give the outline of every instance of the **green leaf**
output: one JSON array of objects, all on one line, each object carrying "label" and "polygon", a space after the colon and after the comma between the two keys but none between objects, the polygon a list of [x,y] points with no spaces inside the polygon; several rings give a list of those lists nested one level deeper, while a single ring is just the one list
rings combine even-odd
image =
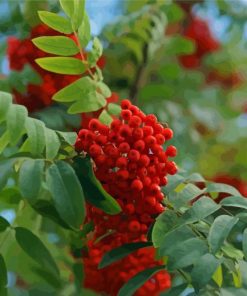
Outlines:
[{"label": "green leaf", "polygon": [[0,276],[1,274],[0,279],[0,288],[5,287],[7,284],[7,270],[4,260],[3,256],[0,253]]},{"label": "green leaf", "polygon": [[55,73],[61,74],[76,75],[82,74],[86,71],[86,66],[83,64],[81,60],[76,58],[70,57],[47,57],[43,58],[39,58],[35,60],[38,65],[42,68],[48,71]]},{"label": "green leaf", "polygon": [[156,248],[160,246],[163,239],[166,234],[174,227],[177,222],[177,216],[174,211],[170,210],[171,209],[166,209],[162,214],[157,217],[159,218],[157,218],[152,231],[152,239],[153,243]]},{"label": "green leaf", "polygon": [[0,92],[0,107],[1,105],[0,112],[0,122],[4,119],[6,118],[7,113],[12,101],[12,97],[11,94],[1,91]]},{"label": "green leaf", "polygon": [[99,267],[100,269],[110,265],[111,264],[127,256],[138,249],[147,247],[152,246],[152,242],[135,242],[133,243],[125,244],[106,253],[103,257],[99,265]]},{"label": "green leaf", "polygon": [[100,115],[98,119],[100,120],[100,122],[106,125],[110,125],[113,120],[113,119],[110,115],[106,110],[103,110]]},{"label": "green leaf", "polygon": [[85,0],[74,0],[74,11],[72,19],[73,29],[76,30],[78,29],[82,22],[84,17],[85,7]]},{"label": "green leaf", "polygon": [[221,247],[234,225],[238,222],[239,218],[233,217],[226,215],[221,215],[216,218],[213,223],[210,229],[208,237],[208,242],[212,253],[216,253]]},{"label": "green leaf", "polygon": [[234,196],[241,196],[240,192],[234,187],[227,184],[215,183],[209,183],[207,186],[207,191],[209,192],[213,192],[226,193],[230,194]]},{"label": "green leaf", "polygon": [[0,232],[4,232],[10,225],[9,223],[6,219],[1,216],[0,217]]},{"label": "green leaf", "polygon": [[181,55],[190,54],[194,52],[195,50],[195,43],[191,40],[182,36],[178,35],[173,35],[173,36],[168,39],[167,37],[168,42],[169,41],[167,45],[166,46],[166,54],[169,55]]},{"label": "green leaf", "polygon": [[223,282],[223,276],[222,267],[221,265],[219,266],[218,267],[212,277],[212,278],[219,287],[221,287]]},{"label": "green leaf", "polygon": [[107,108],[109,113],[112,115],[119,116],[121,112],[121,107],[117,104],[113,103],[109,103]]},{"label": "green leaf", "polygon": [[109,194],[104,190],[100,182],[96,178],[93,171],[91,161],[89,157],[81,158],[83,157],[74,157],[74,168],[82,186],[85,196],[89,203],[93,204],[96,207],[102,210],[106,213],[111,215],[115,215],[121,212],[121,208],[116,200]]},{"label": "green leaf", "polygon": [[44,160],[40,159],[27,159],[22,163],[19,174],[19,183],[20,191],[23,197],[28,199],[29,202],[32,203],[36,201],[41,188],[41,182],[42,184],[44,165],[45,165]]},{"label": "green leaf", "polygon": [[112,93],[111,92],[110,88],[104,83],[103,82],[99,82],[98,81],[97,86],[100,90],[101,94],[106,98],[110,97]]},{"label": "green leaf", "polygon": [[72,18],[72,17],[74,13],[74,1],[72,0],[59,0],[60,4],[62,8],[69,17]]},{"label": "green leaf", "polygon": [[182,292],[186,289],[188,285],[186,284],[182,284],[180,285],[172,286],[171,288],[164,292],[159,295],[161,296],[177,296],[181,295]]},{"label": "green leaf", "polygon": [[12,142],[16,143],[19,139],[23,132],[24,127],[27,116],[27,111],[25,107],[18,105],[16,105],[12,104],[8,110],[7,117],[7,127],[10,138],[10,142]]},{"label": "green leaf", "polygon": [[83,98],[85,102],[86,105],[86,98],[85,100],[84,97],[91,93],[95,93],[96,95],[96,89],[97,85],[94,80],[88,77],[82,77],[59,91],[51,98],[54,100],[60,102],[71,102],[79,100],[83,102]]},{"label": "green leaf", "polygon": [[45,130],[45,134],[46,152],[46,158],[51,160],[55,158],[59,150],[60,146],[60,142],[58,137],[55,131],[54,131],[50,129],[46,128]]},{"label": "green leaf", "polygon": [[228,257],[238,260],[243,259],[244,255],[243,252],[232,245],[228,243],[225,243],[221,248],[221,249]]},{"label": "green leaf", "polygon": [[156,273],[161,270],[164,270],[164,266],[157,266],[150,268],[143,271],[137,274],[128,281],[119,291],[118,296],[130,296],[134,295],[135,291],[139,288],[150,278]]},{"label": "green leaf", "polygon": [[244,255],[246,260],[247,260],[247,228],[246,228],[243,233],[243,241],[242,242]]},{"label": "green leaf", "polygon": [[15,236],[17,241],[19,245],[26,254],[39,264],[42,268],[47,269],[51,272],[56,275],[59,275],[59,271],[55,262],[53,258],[48,250],[40,239],[29,230],[25,228],[21,227],[16,227],[15,229],[16,233]]},{"label": "green leaf", "polygon": [[186,267],[195,264],[204,254],[208,252],[208,248],[205,242],[205,241],[202,240],[198,238],[191,238],[189,239],[184,241],[176,247],[171,250],[169,255],[168,258],[167,268],[169,271],[173,271],[173,270]]},{"label": "green leaf", "polygon": [[32,42],[40,49],[48,53],[64,56],[71,56],[76,55],[79,51],[79,50],[76,44],[71,38],[63,36],[42,36],[44,37],[39,37],[32,39]]},{"label": "green leaf", "polygon": [[223,206],[226,207],[235,207],[240,208],[247,209],[247,199],[240,196],[233,196],[225,198],[219,203]]},{"label": "green leaf", "polygon": [[31,153],[35,155],[39,155],[43,152],[45,145],[45,134],[44,129],[45,131],[45,127],[44,123],[36,119],[31,118],[27,118],[25,126],[30,142],[30,147]]},{"label": "green leaf", "polygon": [[65,141],[67,143],[70,145],[74,145],[77,137],[77,134],[74,132],[59,132],[61,131],[57,132]]},{"label": "green leaf", "polygon": [[83,223],[85,216],[85,209],[83,192],[80,184],[74,171],[71,166],[67,163],[63,161],[58,161],[57,163],[50,166],[47,171],[47,184],[48,188],[51,193],[55,206],[59,214],[68,225],[75,229],[79,229]]},{"label": "green leaf", "polygon": [[180,224],[181,223],[193,223],[197,221],[201,220],[207,217],[215,212],[221,208],[221,206],[220,205],[215,203],[211,198],[204,196],[203,196],[193,204],[193,206],[182,215]]},{"label": "green leaf", "polygon": [[220,296],[246,296],[247,294],[247,289],[239,288],[230,287],[228,288],[222,288],[221,291]]},{"label": "green leaf", "polygon": [[191,272],[192,282],[193,286],[198,290],[203,287],[207,285],[210,280],[217,269],[220,263],[220,260],[216,259],[212,254],[206,253],[208,254],[203,255],[200,259],[195,265]]},{"label": "green leaf", "polygon": [[68,34],[72,33],[73,31],[70,21],[64,17],[59,15],[58,14],[46,11],[39,11],[38,13],[41,20],[44,23],[53,29],[61,33]]},{"label": "green leaf", "polygon": [[83,100],[78,101],[71,105],[72,106],[68,109],[68,113],[73,114],[87,112],[91,112],[96,111],[106,106],[107,102],[103,96],[101,94],[97,93],[90,93],[83,97]]},{"label": "green leaf", "polygon": [[78,30],[78,34],[79,40],[80,43],[82,48],[85,48],[89,42],[91,38],[91,32],[90,21],[88,16],[86,12],[85,11],[83,20]]},{"label": "green leaf", "polygon": [[191,238],[195,238],[195,235],[191,229],[191,228],[185,225],[183,225],[172,230],[164,235],[161,234],[159,255],[160,254],[162,256],[166,256],[170,254],[173,250],[175,248],[178,246],[183,244],[183,242]]},{"label": "green leaf", "polygon": [[47,7],[47,1],[45,0],[41,0],[37,1],[33,0],[26,0],[24,3],[24,7],[23,16],[25,20],[31,27],[34,27],[40,24],[40,20],[38,15],[38,11],[42,9],[46,9]]},{"label": "green leaf", "polygon": [[9,135],[7,129],[2,135],[0,138],[0,153],[2,153],[9,143]]},{"label": "green leaf", "polygon": [[9,177],[12,173],[13,172],[13,168],[14,160],[8,159],[0,161],[0,191],[4,188]]},{"label": "green leaf", "polygon": [[103,52],[103,48],[102,45],[100,41],[97,37],[94,37],[93,42],[92,49],[90,53],[89,54],[88,61],[91,66],[94,66],[98,60],[101,56]]}]

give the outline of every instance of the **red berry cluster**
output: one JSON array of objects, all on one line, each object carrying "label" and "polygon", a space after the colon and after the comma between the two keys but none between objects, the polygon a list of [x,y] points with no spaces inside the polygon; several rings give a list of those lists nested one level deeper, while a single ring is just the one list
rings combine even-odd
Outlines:
[{"label": "red berry cluster", "polygon": [[180,61],[182,65],[186,68],[197,68],[201,63],[202,58],[207,54],[217,51],[220,47],[220,43],[213,37],[210,31],[208,23],[205,21],[196,17],[192,16],[188,25],[183,34],[187,38],[191,40],[195,43],[196,49],[193,54],[180,56]]},{"label": "red berry cluster", "polygon": [[[32,65],[31,66],[40,76],[43,82],[39,85],[29,84],[26,93],[22,94],[14,89],[13,91],[16,103],[26,106],[30,112],[43,108],[51,104],[51,98],[56,92],[81,77],[77,75],[63,75],[52,73],[42,69],[34,60],[38,58],[53,56],[52,55],[45,53],[37,48],[32,42],[33,38],[41,36],[51,36],[64,35],[42,24],[32,28],[30,33],[30,37],[25,39],[21,40],[13,36],[8,39],[7,46],[7,53],[9,62],[9,66],[11,70],[21,71],[26,64]],[[104,67],[104,58],[101,58],[97,63],[99,67]],[[68,36],[73,39],[73,35]],[[79,55],[75,57],[80,58]]]},{"label": "red berry cluster", "polygon": [[[117,235],[122,244],[128,242],[146,240],[145,234],[157,215],[164,211],[164,207],[161,203],[164,197],[160,187],[167,185],[167,174],[174,175],[177,171],[177,165],[168,157],[175,157],[177,152],[175,146],[169,146],[164,150],[162,145],[173,137],[173,133],[171,129],[160,124],[154,115],[146,115],[137,107],[133,105],[127,100],[123,100],[121,104],[122,111],[119,119],[114,119],[109,127],[101,123],[96,119],[92,119],[89,123],[89,128],[80,130],[78,136],[75,147],[78,152],[82,151],[87,153],[93,158],[95,175],[102,184],[106,191],[110,193],[118,202],[123,210],[120,214],[113,216],[105,214],[104,212],[92,206],[88,205],[88,221],[93,221],[95,226],[94,239],[106,234],[109,230]],[[151,267],[154,262],[153,256],[149,263]],[[112,242],[116,239],[115,235],[111,235]],[[136,267],[131,265],[130,269],[136,270]],[[100,273],[95,266],[94,271]],[[108,244],[109,249],[114,246]]]},{"label": "red berry cluster", "polygon": [[[84,285],[86,288],[90,288],[97,292],[112,296],[116,296],[119,290],[127,281],[138,273],[146,269],[159,265],[160,261],[154,260],[155,254],[155,249],[151,247],[140,249],[121,260],[99,271],[97,267],[104,253],[109,251],[112,249],[122,245],[125,241],[122,235],[113,235],[97,243],[94,241],[90,241],[88,245],[89,253],[84,258],[84,264],[85,280]],[[159,272],[143,285],[135,294],[135,296],[146,296],[148,295],[157,296],[164,290],[170,288],[171,284],[171,279],[169,274],[165,270]]]}]

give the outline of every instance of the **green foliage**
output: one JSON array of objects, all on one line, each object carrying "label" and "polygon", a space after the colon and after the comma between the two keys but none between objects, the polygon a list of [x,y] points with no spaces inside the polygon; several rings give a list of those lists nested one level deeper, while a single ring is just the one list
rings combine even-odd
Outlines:
[{"label": "green foliage", "polygon": [[38,13],[41,20],[41,21],[53,29],[61,33],[68,34],[72,33],[73,31],[70,21],[64,17],[59,15],[58,14],[46,11],[39,11],[39,13]]},{"label": "green foliage", "polygon": [[1,254],[0,255],[0,275],[1,273],[0,282],[0,289],[6,286],[7,284],[7,271],[5,263],[3,258]]}]

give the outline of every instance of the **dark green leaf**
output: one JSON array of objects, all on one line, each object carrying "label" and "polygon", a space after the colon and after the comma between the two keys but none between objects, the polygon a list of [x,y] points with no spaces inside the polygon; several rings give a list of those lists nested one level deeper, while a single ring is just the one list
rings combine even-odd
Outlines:
[{"label": "dark green leaf", "polygon": [[53,258],[48,250],[40,239],[30,231],[28,229],[21,227],[17,227],[15,228],[16,234],[16,239],[19,245],[23,250],[26,254],[39,264],[42,268],[47,269],[54,274],[57,275],[59,274],[59,271],[55,262]]},{"label": "dark green leaf", "polygon": [[61,33],[68,34],[72,33],[73,31],[70,21],[64,17],[59,15],[58,14],[46,11],[39,11],[38,13],[41,20],[44,23],[53,29]]},{"label": "dark green leaf", "polygon": [[127,256],[133,252],[141,248],[152,246],[152,242],[135,242],[133,243],[125,244],[120,247],[114,249],[106,253],[103,257],[99,265],[99,268],[103,268]]},{"label": "dark green leaf", "polygon": [[238,222],[239,218],[233,217],[226,215],[221,215],[216,218],[213,223],[210,229],[208,237],[208,242],[212,253],[216,253],[221,247],[234,225]]},{"label": "dark green leaf", "polygon": [[168,261],[167,266],[168,270],[172,271],[179,268],[183,268],[194,264],[206,253],[208,252],[208,248],[206,242],[198,238],[191,238],[189,239],[184,241],[176,247],[170,249],[170,253],[168,256]]},{"label": "dark green leaf", "polygon": [[0,288],[5,287],[7,284],[7,269],[5,264],[4,259],[0,253]]},{"label": "dark green leaf", "polygon": [[183,291],[185,290],[188,285],[186,284],[183,284],[179,285],[172,287],[168,290],[167,291],[160,294],[160,296],[180,296]]},{"label": "dark green leaf", "polygon": [[33,155],[39,155],[43,152],[45,145],[45,136],[44,131],[45,133],[45,127],[44,123],[36,119],[31,118],[27,118],[25,126],[29,138],[30,144],[30,149]]},{"label": "dark green leaf", "polygon": [[42,36],[44,37],[39,37],[32,39],[32,42],[40,49],[48,53],[64,56],[71,56],[76,55],[79,51],[79,50],[75,42],[70,38],[63,36]]},{"label": "dark green leaf", "polygon": [[113,215],[117,214],[121,212],[121,208],[116,200],[104,190],[100,182],[96,178],[93,171],[91,161],[89,157],[81,158],[83,157],[75,157],[74,160],[74,167],[77,175],[80,181],[84,191],[85,197],[90,203],[99,208],[108,214]]},{"label": "dark green leaf", "polygon": [[22,163],[19,174],[19,183],[20,191],[24,198],[27,198],[30,203],[32,203],[36,201],[40,190],[43,177],[44,164],[45,166],[44,160],[38,159],[27,159]]},{"label": "dark green leaf", "polygon": [[75,229],[79,229],[83,223],[85,216],[85,209],[83,192],[80,184],[74,171],[71,166],[67,163],[63,161],[59,161],[55,164],[51,165],[47,171],[47,184],[48,188],[51,193],[55,206],[59,214],[68,225]]},{"label": "dark green leaf", "polygon": [[240,192],[234,187],[227,184],[215,183],[209,183],[207,186],[207,191],[210,192],[227,193],[228,193],[234,196],[241,196]]},{"label": "dark green leaf", "polygon": [[233,196],[225,198],[219,203],[223,206],[226,207],[235,207],[240,208],[247,209],[247,199],[240,196]]},{"label": "dark green leaf", "polygon": [[119,291],[118,296],[130,296],[134,295],[135,291],[139,288],[150,278],[156,273],[159,271],[164,269],[164,266],[157,266],[150,268],[143,271],[137,274],[126,283]]},{"label": "dark green leaf", "polygon": [[8,179],[12,173],[13,171],[13,165],[15,161],[16,160],[10,159],[6,159],[8,160],[4,160],[0,161],[0,191],[4,188],[6,184]]},{"label": "dark green leaf", "polygon": [[164,237],[167,233],[169,231],[174,227],[177,222],[177,216],[174,211],[168,209],[160,215],[157,218],[152,231],[152,240],[155,247],[159,247]]},{"label": "dark green leaf", "polygon": [[86,66],[83,64],[81,60],[76,58],[70,57],[46,57],[44,58],[39,58],[35,60],[40,67],[46,70],[55,73],[62,74],[77,75],[82,74],[86,71]]},{"label": "dark green leaf", "polygon": [[189,210],[185,212],[181,218],[181,223],[193,223],[195,222],[203,219],[217,211],[221,207],[220,205],[215,203],[211,198],[204,196],[202,197],[200,197],[200,199],[196,201],[193,205]]},{"label": "dark green leaf", "polygon": [[10,226],[9,222],[1,216],[0,217],[0,232],[4,232],[6,229],[7,228]]},{"label": "dark green leaf", "polygon": [[203,287],[207,285],[210,280],[217,269],[221,261],[217,259],[212,255],[208,253],[204,255],[200,258],[200,259],[195,265],[191,273],[192,281],[193,286],[198,290]]},{"label": "dark green leaf", "polygon": [[243,250],[246,261],[247,259],[247,228],[246,228],[243,233],[243,243],[242,241],[243,246]]},{"label": "dark green leaf", "polygon": [[27,111],[25,107],[19,105],[15,105],[13,103],[8,110],[7,117],[7,127],[10,138],[10,141],[16,143],[19,139],[23,132],[24,127],[27,116]]},{"label": "dark green leaf", "polygon": [[45,134],[46,150],[46,158],[49,159],[54,159],[56,156],[59,150],[60,146],[60,142],[58,137],[55,131],[54,131],[50,129],[46,128],[45,130]]}]

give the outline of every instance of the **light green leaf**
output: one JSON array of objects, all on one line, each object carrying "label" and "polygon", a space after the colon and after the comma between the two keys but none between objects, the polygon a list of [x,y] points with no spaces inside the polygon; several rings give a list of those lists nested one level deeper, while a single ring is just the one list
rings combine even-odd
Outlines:
[{"label": "light green leaf", "polygon": [[112,115],[119,116],[121,112],[121,107],[117,104],[113,103],[109,103],[107,108],[109,113]]},{"label": "light green leaf", "polygon": [[192,282],[193,286],[198,290],[203,287],[207,285],[210,280],[217,269],[220,263],[220,260],[216,259],[212,254],[206,253],[208,254],[203,255],[200,259],[195,265],[191,272]]},{"label": "light green leaf", "polygon": [[233,207],[247,209],[247,199],[241,196],[232,196],[230,197],[224,198],[220,203],[222,206],[227,207]]},{"label": "light green leaf", "polygon": [[110,125],[113,120],[113,119],[110,115],[106,110],[103,110],[100,115],[98,119],[101,120],[99,121],[106,125]]},{"label": "light green leaf", "polygon": [[106,253],[103,257],[99,265],[99,268],[103,268],[127,256],[138,249],[152,246],[152,242],[135,242],[133,243],[125,244]]},{"label": "light green leaf", "polygon": [[238,221],[239,219],[235,217],[233,217],[226,215],[221,215],[216,218],[213,223],[210,229],[208,237],[208,242],[212,253],[216,253],[221,247],[223,244],[229,233],[233,227]]},{"label": "light green leaf", "polygon": [[191,238],[189,239],[184,241],[176,247],[170,250],[170,254],[168,256],[168,260],[167,267],[169,271],[172,271],[179,268],[183,268],[194,264],[206,253],[208,252],[208,248],[206,242],[198,238]]},{"label": "light green leaf", "polygon": [[201,220],[207,217],[215,212],[221,208],[221,206],[215,203],[211,198],[204,196],[203,196],[193,204],[194,205],[182,215],[180,224],[181,223],[193,223],[197,221]]},{"label": "light green leaf", "polygon": [[93,92],[95,93],[90,93],[83,97],[84,98],[80,100],[71,105],[72,106],[68,109],[68,113],[73,114],[85,112],[91,112],[96,111],[106,106],[107,102],[103,96],[98,93],[97,93]]},{"label": "light green leaf", "polygon": [[83,20],[78,30],[79,41],[81,45],[82,48],[85,48],[89,42],[91,38],[91,32],[90,21],[88,16],[86,12],[85,11]]},{"label": "light green leaf", "polygon": [[224,253],[225,254],[229,257],[237,260],[243,259],[244,255],[244,253],[240,250],[236,248],[232,245],[228,243],[225,243],[221,248],[221,249]]},{"label": "light green leaf", "polygon": [[223,280],[223,276],[222,267],[221,265],[219,266],[218,267],[212,277],[216,284],[220,287],[222,286]]},{"label": "light green leaf", "polygon": [[1,91],[0,92],[0,122],[4,119],[6,118],[7,113],[12,101],[12,97],[11,94]]},{"label": "light green leaf", "polygon": [[151,268],[150,268],[143,271],[137,274],[128,281],[119,291],[118,296],[133,296],[136,290],[141,287],[144,283],[156,273],[159,271],[164,269],[164,266],[156,266]]},{"label": "light green leaf", "polygon": [[30,147],[31,153],[35,155],[39,155],[43,152],[45,145],[45,135],[44,131],[45,129],[45,125],[40,121],[36,119],[31,118],[27,118],[25,126],[30,142]]},{"label": "light green leaf", "polygon": [[49,190],[51,194],[56,208],[59,214],[68,225],[75,229],[79,229],[83,223],[85,216],[85,212],[84,197],[82,189],[78,179],[74,171],[71,166],[67,163],[63,161],[58,161],[57,163],[50,166],[47,171],[47,185]]},{"label": "light green leaf", "polygon": [[61,6],[65,13],[66,13],[71,19],[74,13],[74,1],[72,0],[59,0]]},{"label": "light green leaf", "polygon": [[82,186],[84,191],[85,197],[89,202],[106,213],[111,215],[115,215],[121,212],[121,208],[117,201],[109,194],[104,190],[100,182],[96,178],[93,171],[91,161],[89,157],[81,158],[83,157],[74,157],[74,168]]},{"label": "light green leaf", "polygon": [[95,66],[96,63],[101,56],[103,52],[103,48],[101,43],[99,39],[96,37],[94,37],[93,42],[92,49],[90,53],[89,54],[88,61],[90,65],[91,66]]},{"label": "light green leaf", "polygon": [[97,86],[100,90],[101,94],[106,98],[110,97],[111,95],[111,91],[109,87],[104,83],[103,82],[99,82],[98,81]]},{"label": "light green leaf", "polygon": [[46,158],[49,159],[54,159],[56,156],[59,150],[60,146],[60,142],[58,137],[55,131],[54,131],[50,129],[46,128],[45,130],[45,134],[46,150]]},{"label": "light green leaf", "polygon": [[0,217],[0,232],[4,232],[10,225],[9,223],[6,219],[1,216]]},{"label": "light green leaf", "polygon": [[74,11],[72,19],[73,29],[76,31],[82,23],[84,17],[85,7],[85,0],[74,0]]},{"label": "light green leaf", "polygon": [[243,243],[242,241],[244,255],[246,260],[247,260],[247,228],[246,228],[243,233]]},{"label": "light green leaf", "polygon": [[61,131],[57,132],[65,141],[67,143],[70,145],[74,145],[77,137],[77,134],[74,132],[59,132]]},{"label": "light green leaf", "polygon": [[0,288],[5,287],[7,284],[7,270],[4,260],[3,256],[0,253],[0,276],[1,274],[0,279]]},{"label": "light green leaf", "polygon": [[27,116],[27,111],[25,107],[18,105],[16,105],[12,104],[8,110],[7,117],[7,127],[10,138],[10,142],[15,143],[19,140],[20,136],[23,134],[23,130],[25,125],[25,123]]},{"label": "light green leaf", "polygon": [[42,184],[44,165],[45,165],[44,160],[40,159],[26,159],[22,164],[19,173],[19,183],[20,191],[23,197],[28,199],[29,202],[32,203],[36,201],[41,188],[41,182]]},{"label": "light green leaf", "polygon": [[51,98],[54,100],[60,102],[71,102],[81,100],[87,95],[91,93],[96,93],[96,89],[97,85],[91,78],[87,77],[82,77],[59,91]]},{"label": "light green leaf", "polygon": [[39,264],[42,268],[47,269],[54,274],[58,276],[59,275],[59,271],[57,266],[54,260],[49,251],[38,237],[29,230],[25,228],[21,227],[16,227],[15,229],[16,233],[15,236],[17,241],[19,245],[26,254]]},{"label": "light green leaf", "polygon": [[71,38],[63,36],[42,36],[44,37],[39,37],[32,39],[32,42],[40,49],[48,53],[64,56],[71,56],[76,55],[79,51],[79,50],[76,44]]},{"label": "light green leaf", "polygon": [[41,20],[44,23],[53,29],[61,33],[68,34],[72,33],[73,31],[70,21],[66,18],[55,13],[50,12],[46,11],[39,11],[38,13]]},{"label": "light green leaf", "polygon": [[7,129],[2,135],[0,138],[0,153],[2,153],[9,143],[9,135]]},{"label": "light green leaf", "polygon": [[82,74],[86,71],[86,67],[82,62],[82,61],[76,58],[68,57],[46,57],[44,58],[39,58],[35,60],[40,67],[46,70],[55,73],[62,74],[77,75]]}]

